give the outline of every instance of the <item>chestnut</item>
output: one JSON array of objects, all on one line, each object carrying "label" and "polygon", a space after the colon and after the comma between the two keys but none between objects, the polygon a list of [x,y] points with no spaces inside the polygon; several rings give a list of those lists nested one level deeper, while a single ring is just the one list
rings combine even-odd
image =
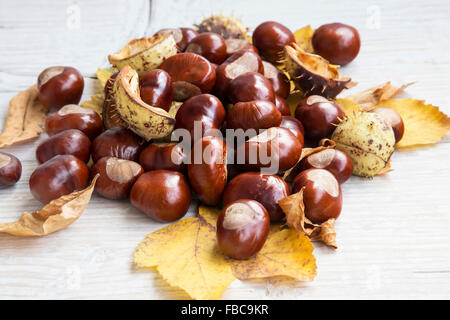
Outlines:
[{"label": "chestnut", "polygon": [[227,179],[227,171],[226,156],[227,158],[226,146],[222,139],[211,136],[207,136],[196,142],[191,151],[191,163],[187,165],[189,181],[192,187],[201,202],[207,205],[214,206],[218,204],[221,198],[222,193],[226,185]]},{"label": "chestnut", "polygon": [[142,148],[143,143],[142,139],[128,129],[121,127],[114,127],[107,130],[95,138],[92,144],[92,157],[94,162],[97,162],[101,157],[110,156],[128,160],[137,161],[140,152]]},{"label": "chestnut", "polygon": [[328,171],[323,169],[309,169],[302,172],[296,176],[292,184],[292,192],[297,194],[304,186],[303,196],[303,200],[305,208],[305,215],[312,223],[322,223],[332,218],[336,219],[339,217],[342,207],[342,195],[341,188],[335,176]]},{"label": "chestnut", "polygon": [[[164,70],[170,75],[175,87],[175,82],[182,81],[187,82],[198,87],[202,93],[207,93],[215,86],[216,76],[215,69],[207,59],[195,53],[180,53],[168,58],[161,64],[160,69]],[[174,90],[174,94],[176,94],[176,90]]]},{"label": "chestnut", "polygon": [[145,73],[140,80],[140,95],[142,100],[146,103],[152,106],[164,109],[165,111],[169,111],[174,95],[174,89],[172,83],[171,77],[166,71],[158,69],[154,69]]},{"label": "chestnut", "polygon": [[264,76],[269,79],[272,84],[275,94],[285,99],[289,96],[290,90],[290,83],[286,75],[279,69],[272,64],[266,61],[263,61],[264,69]]},{"label": "chestnut", "polygon": [[242,199],[230,203],[224,207],[218,217],[216,232],[219,249],[228,256],[235,259],[247,259],[259,252],[263,246],[268,236],[270,229],[270,218],[268,212],[259,202],[248,199]]},{"label": "chestnut", "polygon": [[7,187],[13,185],[20,179],[22,171],[22,167],[21,163],[19,159],[13,155],[5,152],[0,152],[0,188]]},{"label": "chestnut", "polygon": [[201,123],[202,129],[202,136],[206,134],[211,129],[220,129],[225,118],[226,112],[220,100],[216,97],[210,94],[202,94],[190,98],[181,105],[175,117],[176,121],[175,127],[178,129],[181,128],[185,129],[189,131],[193,140],[201,137],[194,137],[194,130],[195,122]]},{"label": "chestnut", "polygon": [[37,85],[39,92],[38,98],[42,105],[53,111],[57,110],[67,104],[76,104],[80,101],[84,86],[84,80],[80,72],[75,68],[64,66],[55,66],[44,69],[38,76]]},{"label": "chestnut", "polygon": [[245,170],[259,170],[262,168],[267,168],[275,172],[283,172],[294,166],[298,161],[301,155],[303,145],[300,141],[289,129],[278,127],[273,127],[251,138],[237,148],[237,163],[242,164],[242,158],[245,158],[244,163],[240,167]]},{"label": "chestnut", "polygon": [[291,114],[290,107],[286,100],[280,96],[279,95],[275,95],[275,105],[280,112],[283,116],[290,116]]},{"label": "chestnut", "polygon": [[75,129],[70,129],[56,134],[39,144],[36,150],[36,159],[41,164],[47,161],[57,155],[64,155],[68,154],[76,157],[87,164],[90,158],[91,142],[85,134],[79,130]]},{"label": "chestnut", "polygon": [[83,132],[88,138],[92,140],[103,131],[103,123],[101,117],[94,111],[90,109],[84,108],[74,104],[70,104],[64,106],[57,111],[49,114],[46,119],[45,128],[46,132],[51,136],[60,132],[71,129],[77,129]]},{"label": "chestnut", "polygon": [[253,100],[255,101],[243,102],[239,102],[234,105],[228,113],[227,118],[227,128],[232,129],[242,129],[245,131],[249,129],[253,129],[257,130],[262,129],[266,129],[277,126],[281,123],[282,117],[280,112],[272,102],[261,100]]},{"label": "chestnut", "polygon": [[237,52],[231,56],[223,63],[216,69],[216,83],[214,88],[214,92],[218,97],[222,99],[226,99],[227,91],[230,81],[243,74],[249,72],[258,72],[262,74],[264,71],[264,67],[261,59],[258,54],[248,50],[243,49]]},{"label": "chestnut", "polygon": [[184,52],[190,52],[195,53],[204,57],[212,63],[221,64],[227,57],[227,49],[226,44],[224,38],[220,35],[215,33],[209,32],[201,33],[189,42]]},{"label": "chestnut", "polygon": [[275,103],[275,94],[272,85],[269,80],[259,73],[253,72],[247,72],[237,77],[231,81],[228,86],[228,96],[229,100],[233,103],[250,101],[255,100],[265,100],[270,102]]},{"label": "chestnut", "polygon": [[281,24],[273,21],[262,22],[254,31],[252,37],[253,43],[259,51],[262,57],[263,57],[270,62],[274,63],[278,63],[282,59],[284,52],[284,47],[296,41],[293,34],[288,28]]},{"label": "chestnut", "polygon": [[133,161],[121,159],[113,157],[103,157],[95,163],[91,170],[91,177],[95,177],[96,174],[100,174],[95,186],[95,189],[98,194],[109,199],[122,199],[127,198],[132,186],[139,176],[144,172],[141,166],[137,163]]},{"label": "chestnut", "polygon": [[344,65],[355,59],[359,52],[360,48],[360,39],[358,31],[352,26],[340,23],[331,23],[320,26],[313,34],[312,41],[314,52],[326,59],[332,64],[340,65]]},{"label": "chestnut", "polygon": [[183,149],[180,144],[176,143],[152,143],[142,150],[139,158],[139,162],[145,171],[156,170],[160,170],[162,169],[176,171],[182,171],[185,165],[186,155]]},{"label": "chestnut", "polygon": [[163,36],[167,34],[171,34],[173,37],[176,43],[179,52],[183,52],[190,41],[198,35],[198,32],[191,28],[167,28],[159,31],[155,34]]},{"label": "chestnut", "polygon": [[297,138],[303,146],[304,144],[304,128],[301,122],[297,119],[293,117],[289,116],[282,116],[282,118],[281,122],[279,126],[283,128],[289,129]]},{"label": "chestnut", "polygon": [[353,165],[352,161],[348,155],[341,150],[333,149],[325,149],[325,150],[315,153],[303,159],[302,160],[299,165],[299,169],[302,171],[313,168],[320,169],[325,169],[331,172],[335,177],[340,184],[341,184],[348,180],[352,174],[353,170]]},{"label": "chestnut", "polygon": [[225,40],[227,56],[228,57],[229,57],[237,52],[241,50],[248,50],[254,52],[255,54],[259,54],[258,51],[255,46],[254,46],[247,40],[245,39],[229,38]]},{"label": "chestnut", "polygon": [[392,126],[394,133],[396,143],[402,139],[405,130],[404,123],[400,115],[394,110],[389,108],[382,107],[378,107],[370,111],[378,114],[381,116]]},{"label": "chestnut", "polygon": [[299,103],[295,111],[295,117],[304,125],[306,138],[313,141],[317,141],[323,138],[330,136],[333,132],[337,124],[346,116],[341,106],[334,102],[328,100],[321,96],[313,95],[306,98]]},{"label": "chestnut", "polygon": [[224,205],[227,205],[237,200],[244,199],[251,199],[257,201],[262,204],[267,211],[272,222],[277,222],[283,219],[285,215],[279,206],[278,201],[290,195],[289,185],[280,177],[276,175],[265,174],[258,172],[247,172],[238,175],[229,182],[224,191],[223,198]]},{"label": "chestnut", "polygon": [[29,182],[30,191],[36,199],[45,204],[62,196],[84,189],[88,185],[89,179],[89,169],[85,163],[72,155],[57,155],[39,166],[34,170],[30,177]]},{"label": "chestnut", "polygon": [[154,170],[141,175],[134,184],[130,193],[130,200],[132,205],[143,212],[150,217],[161,222],[170,222],[179,219],[185,215],[188,210],[191,200],[191,193],[186,179],[181,173],[167,170]]}]

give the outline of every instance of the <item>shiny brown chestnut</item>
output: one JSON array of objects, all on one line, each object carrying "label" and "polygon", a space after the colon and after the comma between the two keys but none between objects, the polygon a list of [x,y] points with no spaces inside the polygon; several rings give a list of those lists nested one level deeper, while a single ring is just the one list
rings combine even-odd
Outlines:
[{"label": "shiny brown chestnut", "polygon": [[277,108],[283,116],[290,116],[291,114],[290,107],[286,100],[280,96],[279,95],[275,95],[275,104]]},{"label": "shiny brown chestnut", "polygon": [[305,208],[305,215],[312,223],[322,223],[332,218],[337,219],[341,213],[342,205],[342,194],[340,185],[333,174],[326,170],[322,169],[308,169],[295,177],[292,186],[292,192],[297,194],[304,186],[303,196],[303,200]]},{"label": "shiny brown chestnut", "polygon": [[95,186],[95,189],[98,194],[108,199],[122,199],[127,198],[132,186],[140,175],[144,173],[142,167],[137,163],[133,161],[121,159],[113,157],[103,157],[95,163],[91,170],[91,177],[95,177],[95,175],[100,174]]},{"label": "shiny brown chestnut", "polygon": [[283,219],[285,216],[278,204],[278,201],[290,195],[289,185],[280,177],[276,175],[265,174],[258,172],[247,172],[238,175],[230,181],[225,189],[223,196],[223,203],[227,205],[237,200],[244,199],[251,199],[257,201],[262,204],[269,214],[271,222],[277,222]]},{"label": "shiny brown chestnut", "polygon": [[325,150],[315,153],[303,159],[302,160],[299,165],[299,169],[302,171],[313,168],[320,169],[324,169],[330,171],[335,177],[340,184],[341,184],[348,180],[352,174],[353,170],[353,165],[352,161],[348,156],[348,155],[341,151],[336,149],[325,149]]},{"label": "shiny brown chestnut", "polygon": [[360,46],[360,39],[358,31],[354,27],[340,23],[331,23],[320,26],[314,33],[312,39],[312,43],[314,50],[314,52],[328,60],[331,64],[344,65],[355,59],[359,52]]},{"label": "shiny brown chestnut", "polygon": [[75,68],[64,66],[53,66],[55,67],[50,67],[42,71],[38,77],[37,84],[39,92],[38,98],[42,105],[43,105],[52,111],[55,111],[67,104],[76,104],[80,101],[84,86],[84,80],[80,72]]},{"label": "shiny brown chestnut", "polygon": [[220,100],[216,97],[210,94],[202,94],[193,97],[184,102],[180,107],[175,117],[176,121],[175,127],[178,129],[182,128],[187,130],[190,132],[193,142],[202,136],[196,137],[194,135],[194,127],[196,124],[201,126],[202,131],[198,133],[205,135],[210,129],[220,129],[225,118],[226,112]]},{"label": "shiny brown chestnut", "polygon": [[94,162],[96,162],[103,157],[110,156],[128,160],[137,161],[143,146],[143,142],[142,139],[128,129],[121,127],[114,127],[107,130],[95,138],[92,144],[92,157]]},{"label": "shiny brown chestnut", "polygon": [[242,129],[245,131],[249,129],[253,129],[257,130],[262,129],[266,129],[278,126],[281,122],[282,118],[281,114],[275,105],[271,101],[257,100],[244,102],[239,102],[234,105],[228,113],[226,123],[228,129]]},{"label": "shiny brown chestnut", "polygon": [[392,127],[394,132],[396,143],[402,139],[405,130],[404,123],[401,117],[395,110],[388,108],[383,107],[379,107],[372,110],[370,111],[376,113],[383,117]]},{"label": "shiny brown chestnut", "polygon": [[279,69],[272,64],[266,61],[263,61],[264,69],[264,76],[271,81],[275,94],[285,99],[289,96],[290,90],[290,83],[286,75]]},{"label": "shiny brown chestnut", "polygon": [[284,52],[284,47],[295,41],[294,35],[288,28],[281,24],[273,21],[268,21],[262,23],[254,30],[252,40],[253,38],[253,43],[259,51],[261,55],[267,60],[273,63],[277,63],[282,59]]},{"label": "shiny brown chestnut", "polygon": [[244,170],[259,170],[262,168],[273,171],[274,173],[283,172],[294,166],[298,161],[301,155],[303,146],[299,139],[288,129],[279,127],[273,127],[251,138],[243,144],[237,148],[236,154],[238,164],[242,164],[242,158],[246,159],[240,167]]},{"label": "shiny brown chestnut", "polygon": [[303,125],[305,129],[305,137],[313,141],[317,141],[323,138],[330,136],[333,132],[340,120],[344,118],[345,114],[341,106],[321,96],[313,95],[301,101],[298,105],[295,111],[295,116]]},{"label": "shiny brown chestnut", "polygon": [[279,126],[283,128],[289,129],[298,139],[302,145],[303,147],[304,143],[304,128],[301,122],[297,119],[293,117],[289,116],[282,116],[282,120]]},{"label": "shiny brown chestnut", "polygon": [[253,72],[247,72],[237,77],[231,81],[228,86],[228,96],[229,100],[233,103],[250,101],[255,100],[265,100],[270,102],[275,103],[275,94],[272,85],[269,80],[259,73]]},{"label": "shiny brown chestnut", "polygon": [[57,155],[72,155],[86,163],[90,160],[91,143],[90,139],[82,132],[76,129],[70,129],[56,134],[39,144],[36,150],[36,159],[41,164],[47,161]]},{"label": "shiny brown chestnut", "polygon": [[225,41],[221,35],[215,33],[209,32],[201,33],[189,42],[184,52],[189,52],[197,54],[202,56],[212,63],[220,64],[226,60],[227,56],[227,47]]},{"label": "shiny brown chestnut", "polygon": [[134,184],[130,193],[130,200],[132,205],[143,212],[150,217],[158,221],[165,222],[173,221],[179,219],[185,215],[188,210],[191,200],[191,193],[186,179],[181,173],[167,170],[155,170],[142,174]]},{"label": "shiny brown chestnut", "polygon": [[49,114],[46,119],[45,128],[46,132],[51,136],[60,132],[71,129],[77,129],[81,131],[92,140],[103,131],[103,122],[99,115],[94,111],[90,109],[84,108],[74,104],[70,104],[64,106],[57,111]]},{"label": "shiny brown chestnut", "polygon": [[248,50],[254,52],[255,54],[259,54],[259,53],[255,46],[252,45],[248,40],[244,39],[229,38],[225,40],[227,56],[228,57],[229,57],[237,52],[241,50]]},{"label": "shiny brown chestnut", "polygon": [[187,28],[181,27],[183,28],[169,28],[163,29],[157,32],[156,34],[163,36],[167,34],[171,34],[173,37],[176,43],[179,52],[183,52],[185,49],[188,43],[198,35],[198,32],[191,28]]},{"label": "shiny brown chestnut", "polygon": [[181,171],[184,169],[186,160],[186,155],[181,145],[177,143],[153,143],[149,145],[140,153],[139,162],[145,171],[156,170],[162,170],[162,169],[174,171]]},{"label": "shiny brown chestnut", "polygon": [[146,103],[152,106],[164,109],[164,110],[169,111],[174,95],[174,89],[172,83],[171,77],[166,71],[158,69],[154,69],[145,73],[140,80],[140,95],[142,100]]},{"label": "shiny brown chestnut", "polygon": [[263,74],[264,70],[263,62],[257,53],[245,49],[237,52],[231,56],[223,63],[216,69],[216,83],[214,88],[214,92],[219,98],[223,99],[227,99],[227,91],[229,83],[234,79],[239,76],[245,73],[250,72],[257,72]]},{"label": "shiny brown chestnut", "polygon": [[13,185],[20,179],[22,171],[22,167],[21,163],[19,159],[13,155],[5,152],[0,152],[0,188],[7,187]]},{"label": "shiny brown chestnut", "polygon": [[230,203],[224,207],[219,216],[217,222],[216,233],[219,249],[228,256],[235,259],[247,259],[259,252],[263,246],[268,236],[270,229],[270,218],[268,212],[259,202],[248,199],[242,199]]},{"label": "shiny brown chestnut", "polygon": [[89,178],[89,169],[85,163],[72,155],[58,155],[40,165],[34,170],[30,177],[29,183],[30,191],[36,199],[45,204],[64,195],[83,189],[88,186]]},{"label": "shiny brown chestnut", "polygon": [[169,74],[174,84],[174,94],[176,94],[175,85],[176,82],[186,82],[196,86],[200,89],[201,92],[206,93],[210,91],[214,87],[216,79],[216,73],[214,68],[206,58],[194,53],[180,53],[168,58],[161,64],[160,68]]},{"label": "shiny brown chestnut", "polygon": [[191,151],[191,163],[187,165],[189,181],[192,187],[201,202],[207,205],[213,206],[217,205],[220,201],[222,193],[226,185],[227,179],[227,171],[226,156],[227,158],[226,146],[222,139],[215,137],[207,136],[196,142]]}]

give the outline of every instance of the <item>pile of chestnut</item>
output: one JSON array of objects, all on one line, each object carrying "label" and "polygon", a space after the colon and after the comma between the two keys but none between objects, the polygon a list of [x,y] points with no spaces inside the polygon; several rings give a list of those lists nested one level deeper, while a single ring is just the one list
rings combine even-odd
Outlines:
[{"label": "pile of chestnut", "polygon": [[[252,43],[244,39],[225,39],[219,34],[209,32],[201,33],[189,28],[165,29],[158,33],[170,33],[174,35],[179,53],[168,58],[157,69],[146,72],[140,79],[140,97],[146,103],[169,111],[172,101],[183,101],[176,114],[176,127],[194,131],[194,121],[201,121],[203,136],[193,139],[194,146],[209,151],[213,161],[187,164],[185,160],[193,156],[176,143],[165,140],[146,142],[125,127],[104,127],[107,121],[91,110],[78,106],[84,85],[82,76],[76,69],[68,67],[51,67],[41,73],[38,80],[39,99],[51,112],[48,116],[45,129],[49,137],[37,147],[36,158],[40,164],[31,175],[29,182],[31,193],[43,203],[86,187],[93,176],[100,173],[95,189],[98,194],[109,199],[130,199],[132,205],[157,221],[168,222],[176,220],[185,215],[190,205],[192,189],[201,203],[211,206],[224,205],[217,222],[217,236],[219,247],[228,256],[239,259],[247,259],[260,250],[268,235],[270,222],[281,222],[285,218],[278,201],[304,188],[305,215],[315,224],[340,216],[342,204],[341,185],[350,177],[353,168],[350,158],[339,150],[329,149],[314,154],[300,161],[291,188],[280,176],[298,162],[305,141],[313,146],[320,140],[330,136],[345,112],[339,105],[320,96],[307,96],[297,107],[293,118],[286,100],[290,92],[290,83],[286,75],[274,65],[282,58],[284,47],[295,41],[293,33],[283,25],[272,21],[263,23],[254,30]],[[275,174],[266,174],[259,171],[267,165],[258,160],[253,163],[246,158],[242,164],[227,164],[227,147],[224,140],[207,134],[210,129],[246,129],[267,130],[237,146],[249,150],[265,144],[269,149],[275,138],[280,147],[278,155],[279,171]],[[360,44],[358,32],[352,27],[341,24],[330,24],[318,28],[313,37],[314,49],[333,63],[345,64],[354,59],[358,53]],[[0,183],[7,186],[20,178],[20,163],[14,156],[0,154]],[[94,163],[90,169],[87,164],[91,158]]]}]

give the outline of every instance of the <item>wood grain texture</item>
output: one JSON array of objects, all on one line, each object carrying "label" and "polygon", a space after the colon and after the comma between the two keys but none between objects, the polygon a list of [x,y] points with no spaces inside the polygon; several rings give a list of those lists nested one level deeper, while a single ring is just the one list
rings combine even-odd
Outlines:
[{"label": "wood grain texture", "polygon": [[[107,62],[106,55],[117,50],[133,37],[152,34],[163,27],[189,26],[211,13],[235,14],[252,29],[265,20],[279,21],[294,29],[310,24],[315,27],[327,22],[339,21],[354,25],[361,32],[362,46],[359,57],[341,71],[360,83],[353,92],[390,80],[399,85],[412,81],[417,81],[403,96],[424,99],[450,114],[450,13],[450,6],[446,0],[412,1],[300,1],[296,0],[271,2],[251,1],[153,1],[150,17],[150,1],[44,1],[0,1],[0,123],[4,121],[9,101],[15,94],[34,83],[39,72],[49,65],[74,65],[88,77]],[[339,249],[335,251],[316,244],[318,275],[313,282],[279,286],[267,281],[234,281],[224,295],[224,299],[388,298],[448,298],[450,283],[450,203],[449,199],[450,163],[450,144],[448,138],[434,146],[395,153],[392,159],[394,171],[385,176],[369,180],[353,177],[343,186],[344,208],[336,226]],[[135,269],[132,264],[132,255],[135,247],[147,234],[164,226],[147,218],[124,201],[107,201],[95,195],[82,217],[66,230],[41,238],[20,238],[0,234],[0,298],[47,298],[62,299],[117,298],[128,299],[189,298],[179,290],[169,287],[157,273]],[[37,164],[34,155],[36,146],[44,137],[37,141],[4,149],[17,155],[23,162],[23,177],[14,188],[0,190],[0,221],[16,220],[24,210],[34,210],[40,206],[28,190],[28,178]],[[94,80],[86,77],[85,100],[96,91]],[[73,23],[74,13],[79,10],[79,25]],[[190,215],[195,211],[192,205]]]}]

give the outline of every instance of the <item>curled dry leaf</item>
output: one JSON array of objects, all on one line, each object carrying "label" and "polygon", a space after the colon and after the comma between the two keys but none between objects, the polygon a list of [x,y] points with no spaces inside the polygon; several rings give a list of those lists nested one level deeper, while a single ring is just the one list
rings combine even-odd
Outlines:
[{"label": "curled dry leaf", "polygon": [[279,200],[279,204],[286,216],[286,223],[291,230],[294,230],[309,237],[313,241],[320,241],[331,247],[337,249],[336,236],[334,229],[334,225],[335,219],[330,219],[320,224],[315,224],[305,217],[304,209],[303,196],[304,187],[300,191],[283,199]]},{"label": "curled dry leaf", "polygon": [[283,178],[286,181],[292,181],[299,172],[297,168],[301,160],[313,154],[327,149],[331,149],[335,148],[335,143],[333,140],[327,139],[323,139],[319,142],[319,146],[314,148],[303,148],[302,151],[301,155],[296,164],[291,168],[284,173]]},{"label": "curled dry leaf", "polygon": [[402,92],[408,87],[415,83],[413,82],[409,83],[402,86],[398,87],[393,86],[389,81],[383,84],[353,95],[347,96],[346,99],[349,99],[359,105],[361,111],[369,111],[373,109],[377,104],[383,101],[388,100],[396,96]]},{"label": "curled dry leaf", "polygon": [[315,30],[310,27],[312,26],[308,25],[294,32],[294,34],[295,40],[298,46],[299,46],[305,51],[309,53],[313,53],[314,51],[312,44],[312,38]]},{"label": "curled dry leaf", "polygon": [[21,92],[11,99],[6,121],[2,132],[0,136],[0,148],[12,145],[17,143],[26,142],[38,137],[43,130],[48,110],[38,101],[38,90],[36,85],[33,86],[24,91]]},{"label": "curled dry leaf", "polygon": [[438,107],[428,104],[421,100],[409,99],[395,99],[384,101],[374,107],[386,107],[394,110],[399,113],[404,123],[405,129],[403,137],[396,145],[397,148],[407,148],[433,144],[438,142],[447,134],[450,129],[450,119],[447,115],[440,111]]},{"label": "curled dry leaf", "polygon": [[215,222],[217,218],[218,212],[212,209],[200,210],[200,217],[183,219],[148,235],[137,247],[134,256],[134,260],[138,267],[143,268],[155,267],[162,277],[166,279],[171,286],[178,287],[184,290],[194,299],[219,299],[230,283],[235,280],[225,256],[220,252],[216,242]]},{"label": "curled dry leaf", "polygon": [[134,262],[141,268],[156,267],[157,271],[166,279],[171,286],[178,287],[184,290],[194,299],[219,299],[229,284],[237,278],[241,279],[260,278],[279,276],[285,276],[301,280],[312,280],[316,274],[315,258],[312,254],[313,248],[307,237],[293,230],[280,230],[279,226],[273,227],[263,248],[256,256],[244,261],[231,259],[223,255],[217,246],[216,233],[216,222],[220,210],[208,207],[199,207],[199,217],[183,219],[148,235],[137,247],[134,256]]},{"label": "curled dry leaf", "polygon": [[66,195],[52,201],[43,207],[40,211],[36,211],[32,213],[24,212],[19,220],[15,222],[5,223],[0,223],[0,233],[6,233],[18,236],[44,236],[66,228],[79,218],[85,209],[90,200],[98,175],[97,175],[86,189]]}]

